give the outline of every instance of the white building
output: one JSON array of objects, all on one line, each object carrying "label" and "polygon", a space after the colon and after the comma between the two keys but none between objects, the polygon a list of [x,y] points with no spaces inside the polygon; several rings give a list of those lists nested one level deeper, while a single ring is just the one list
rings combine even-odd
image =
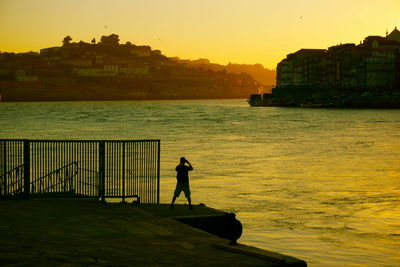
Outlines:
[{"label": "white building", "polygon": [[39,80],[37,75],[26,75],[26,74],[24,70],[17,70],[16,75],[16,80],[19,81],[37,81]]},{"label": "white building", "polygon": [[74,70],[73,71],[75,75],[82,77],[102,77],[117,76],[119,73],[119,66],[117,65],[106,65],[102,68],[74,68]]}]

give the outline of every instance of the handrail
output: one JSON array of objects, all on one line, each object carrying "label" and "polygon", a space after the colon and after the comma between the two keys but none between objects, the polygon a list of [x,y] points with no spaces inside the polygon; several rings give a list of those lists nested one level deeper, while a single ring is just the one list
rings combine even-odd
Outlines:
[{"label": "handrail", "polygon": [[[3,188],[4,184],[3,179],[13,172],[16,171],[17,174],[19,172],[18,169],[22,169],[23,170],[24,164],[22,164],[18,166],[9,171],[4,174],[0,176],[0,184]],[[21,177],[14,182],[6,185],[5,188],[9,188],[12,187],[17,184],[20,184],[21,188],[22,187],[21,183],[24,179],[23,172],[22,170],[22,174]],[[22,189],[20,188],[18,189],[13,191],[10,193],[15,193],[17,191]]]},{"label": "handrail", "polygon": [[[46,175],[39,178],[33,181],[32,180],[32,184],[34,182],[40,181],[39,180],[43,179],[48,176],[53,175],[51,174],[56,173],[65,168],[69,167],[70,165],[74,165],[78,166],[78,164],[75,160],[74,162],[68,164],[63,166],[63,167],[60,168],[51,172]],[[73,175],[76,175],[77,171],[76,169],[76,173]]]},{"label": "handrail", "polygon": [[73,139],[69,140],[59,139],[61,140],[54,139],[50,140],[44,139],[0,139],[0,141],[17,141],[24,142],[22,141],[37,142],[58,143],[62,142],[71,143],[78,143],[82,142],[91,143],[108,142],[119,143],[124,143],[128,142],[135,143],[141,143],[145,142],[160,141],[159,139],[153,139],[133,140],[118,140],[106,139],[102,140],[98,139],[89,140],[85,139]]},{"label": "handrail", "polygon": [[15,170],[24,166],[24,164],[22,164],[18,166],[7,172],[6,173],[4,176],[4,174],[0,176],[0,178],[4,177],[6,175],[13,172]]},{"label": "handrail", "polygon": [[[56,170],[51,172],[46,175],[39,178],[31,182],[32,187],[32,191],[36,193],[44,192],[45,191],[53,188],[63,183],[67,180],[71,180],[78,172],[78,164],[75,160],[74,162],[68,164]],[[41,189],[43,180],[47,177],[51,177],[54,174],[60,174],[60,171],[69,167],[71,166],[75,166],[75,172],[71,175],[73,176],[69,175],[68,179],[65,178],[57,183],[53,184],[53,183],[48,187],[44,189]],[[34,183],[38,182],[39,181],[40,186],[40,190],[39,192],[35,192],[35,187]]]}]

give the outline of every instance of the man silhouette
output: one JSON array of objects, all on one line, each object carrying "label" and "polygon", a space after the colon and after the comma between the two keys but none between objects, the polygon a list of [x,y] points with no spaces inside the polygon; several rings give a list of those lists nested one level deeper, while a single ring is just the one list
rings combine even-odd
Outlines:
[{"label": "man silhouette", "polygon": [[[193,170],[193,168],[189,161],[184,158],[186,157],[182,157],[181,156],[179,165],[176,167],[177,177],[176,175],[177,180],[176,189],[175,188],[173,199],[172,197],[171,209],[174,208],[174,204],[176,200],[176,198],[180,196],[181,191],[183,191],[188,201],[189,207],[191,209],[193,209],[193,206],[191,204],[191,200],[190,196],[191,194],[189,186],[189,177],[188,172],[192,170]],[[184,164],[187,162],[188,166]]]}]

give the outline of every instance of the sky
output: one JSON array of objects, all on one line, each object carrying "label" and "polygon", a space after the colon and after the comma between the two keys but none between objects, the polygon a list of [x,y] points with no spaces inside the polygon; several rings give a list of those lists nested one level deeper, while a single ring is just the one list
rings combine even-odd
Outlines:
[{"label": "sky", "polygon": [[276,64],[288,55],[302,48],[324,48],[342,43],[358,43],[369,35],[385,35],[387,29],[389,33],[397,26],[400,30],[400,0],[260,0],[77,0],[0,0],[0,52],[17,52],[38,51],[42,48],[60,46],[64,37],[70,35],[73,42],[99,40],[102,35],[118,34],[122,43],[129,41],[137,45],[149,45],[154,49],[161,50],[164,55],[171,57],[177,56],[183,59],[208,58],[211,62],[222,64],[233,63],[252,64],[259,63],[270,69],[276,68]]}]

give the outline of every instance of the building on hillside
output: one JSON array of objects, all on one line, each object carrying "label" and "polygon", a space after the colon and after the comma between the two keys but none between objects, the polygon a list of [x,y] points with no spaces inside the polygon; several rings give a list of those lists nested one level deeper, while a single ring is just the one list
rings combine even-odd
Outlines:
[{"label": "building on hillside", "polygon": [[312,85],[317,83],[320,78],[321,74],[316,71],[321,66],[323,59],[324,54],[326,53],[326,49],[302,49],[294,53],[288,55],[286,59],[282,60],[278,65],[277,70],[277,87],[293,86],[291,85],[299,86]]},{"label": "building on hillside", "polygon": [[130,65],[126,65],[124,66],[120,66],[119,71],[120,74],[122,75],[138,77],[144,77],[149,75],[150,70],[150,66],[148,65],[142,65],[134,66]]},{"label": "building on hillside", "polygon": [[15,74],[16,80],[18,82],[36,81],[40,80],[39,79],[37,75],[27,75],[25,71],[26,70],[17,70]]},{"label": "building on hillside", "polygon": [[400,42],[400,32],[397,28],[396,26],[395,29],[386,37],[387,39],[388,40]]},{"label": "building on hillside", "polygon": [[115,76],[119,75],[119,66],[117,65],[104,65],[104,67],[102,68],[94,68],[86,67],[74,68],[73,71],[74,74],[79,77],[106,77]]},{"label": "building on hillside", "polygon": [[57,55],[59,55],[61,51],[61,47],[49,47],[51,48],[46,48],[40,49],[40,55],[46,57],[51,57]]}]

